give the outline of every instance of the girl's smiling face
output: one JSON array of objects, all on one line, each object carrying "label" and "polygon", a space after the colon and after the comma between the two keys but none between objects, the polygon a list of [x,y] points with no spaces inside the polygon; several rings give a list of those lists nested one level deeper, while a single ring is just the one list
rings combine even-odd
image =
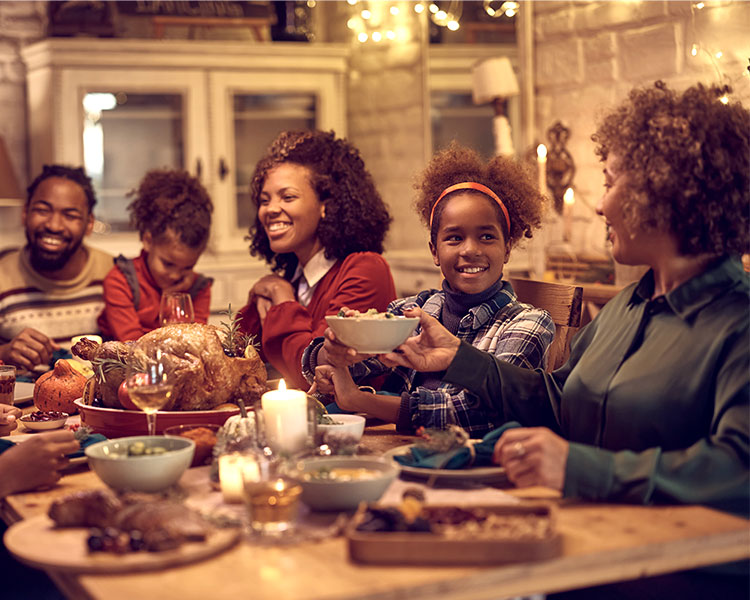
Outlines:
[{"label": "girl's smiling face", "polygon": [[168,227],[160,237],[154,238],[149,231],[144,233],[142,242],[144,248],[148,254],[146,261],[150,272],[156,283],[162,291],[187,291],[192,284],[194,277],[193,269],[205,247],[192,248],[181,242],[178,235]]},{"label": "girl's smiling face", "polygon": [[440,212],[435,244],[430,243],[430,248],[435,264],[440,267],[443,274],[453,290],[472,294],[484,291],[501,278],[504,265],[509,260],[509,251],[498,216],[497,208],[493,200],[478,192],[459,192],[441,201],[445,204]]}]

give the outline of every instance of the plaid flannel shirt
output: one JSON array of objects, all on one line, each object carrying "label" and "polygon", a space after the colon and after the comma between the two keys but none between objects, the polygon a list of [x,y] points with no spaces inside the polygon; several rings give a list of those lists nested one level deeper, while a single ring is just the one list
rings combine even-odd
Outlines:
[{"label": "plaid flannel shirt", "polygon": [[[504,281],[502,290],[490,300],[470,309],[460,322],[456,336],[476,347],[512,364],[531,369],[544,367],[548,348],[554,336],[554,324],[546,311],[518,302],[510,284]],[[435,390],[413,385],[417,372],[403,367],[388,368],[375,357],[349,367],[355,383],[377,375],[389,374],[380,391],[403,396],[398,422],[400,429],[421,427],[443,429],[452,423],[462,427],[474,437],[480,437],[503,423],[481,405],[478,397],[464,389],[444,382]],[[444,292],[436,290],[425,290],[414,296],[393,301],[387,311],[397,315],[402,315],[405,307],[417,306],[440,321],[445,300]],[[314,339],[303,354],[302,369],[304,376],[312,383],[317,362],[317,353],[324,343],[322,337]],[[419,326],[413,335],[420,333]]]}]

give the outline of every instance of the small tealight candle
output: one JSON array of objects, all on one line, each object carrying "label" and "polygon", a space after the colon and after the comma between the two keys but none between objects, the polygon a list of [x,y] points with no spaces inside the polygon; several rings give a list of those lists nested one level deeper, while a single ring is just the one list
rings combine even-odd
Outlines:
[{"label": "small tealight candle", "polygon": [[237,453],[226,454],[219,457],[219,477],[222,494],[225,502],[230,503],[238,503],[243,501],[244,493],[244,481],[247,479],[260,479],[260,474],[258,462],[253,456],[245,455]]},{"label": "small tealight candle", "polygon": [[567,188],[564,194],[563,201],[564,232],[564,241],[570,241],[572,234],[573,206],[574,208],[575,199],[574,190],[571,188]]},{"label": "small tealight candle", "polygon": [[261,402],[264,418],[267,441],[270,447],[276,452],[293,453],[304,449],[308,433],[307,395],[304,391],[286,388],[285,381],[281,379],[277,390],[268,391],[262,395]]}]

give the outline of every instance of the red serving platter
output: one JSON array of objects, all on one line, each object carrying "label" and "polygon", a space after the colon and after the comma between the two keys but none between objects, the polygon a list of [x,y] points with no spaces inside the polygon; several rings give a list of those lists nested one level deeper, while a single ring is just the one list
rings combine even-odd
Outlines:
[{"label": "red serving platter", "polygon": [[[113,438],[147,434],[146,414],[141,411],[105,408],[87,405],[79,398],[73,402],[78,408],[81,418],[81,423],[91,428],[94,432],[99,433],[109,438]],[[201,424],[210,424],[223,425],[228,418],[239,413],[239,407],[215,410],[183,411],[158,411],[156,421],[156,434],[162,434],[166,428],[176,425]]]}]

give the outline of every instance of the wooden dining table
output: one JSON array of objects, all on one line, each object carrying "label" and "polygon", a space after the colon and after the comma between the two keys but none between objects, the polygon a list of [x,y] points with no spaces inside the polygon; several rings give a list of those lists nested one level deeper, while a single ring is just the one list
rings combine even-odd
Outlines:
[{"label": "wooden dining table", "polygon": [[[556,525],[562,537],[562,554],[548,560],[483,567],[453,567],[362,565],[350,561],[346,539],[340,536],[285,545],[260,545],[247,535],[225,552],[203,561],[155,571],[120,574],[86,574],[56,570],[46,570],[59,589],[69,598],[113,600],[139,598],[167,600],[249,597],[259,600],[298,599],[336,600],[353,599],[493,599],[566,590],[672,572],[750,558],[750,529],[745,519],[700,506],[641,506],[580,502],[561,499],[557,493],[542,488],[510,489],[503,490],[524,502],[543,498],[558,505]],[[103,488],[104,484],[84,465],[64,476],[54,489],[11,495],[0,503],[1,517],[10,524],[46,513],[51,502],[75,491]],[[360,446],[365,453],[381,454],[391,448],[415,441],[413,437],[398,435],[392,425],[368,426]],[[208,467],[187,470],[181,482],[188,495],[209,493]]]}]

